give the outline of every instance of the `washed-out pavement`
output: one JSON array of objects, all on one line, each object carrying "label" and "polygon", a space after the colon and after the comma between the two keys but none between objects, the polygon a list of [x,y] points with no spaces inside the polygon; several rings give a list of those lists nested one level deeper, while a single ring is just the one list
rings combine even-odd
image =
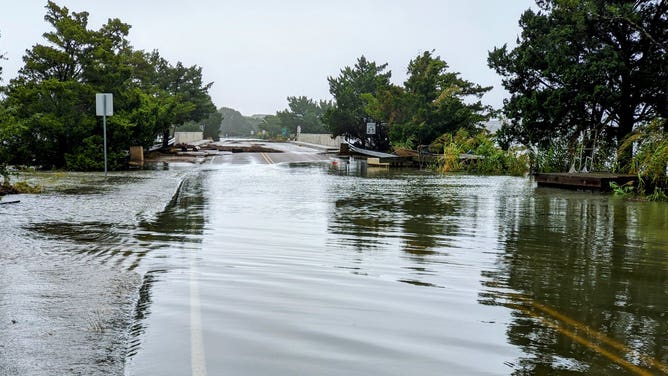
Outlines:
[{"label": "washed-out pavement", "polygon": [[22,176],[34,183],[43,185],[46,192],[36,195],[15,195],[10,198],[21,203],[0,206],[0,375],[76,375],[123,374],[131,327],[142,279],[138,261],[152,246],[137,239],[139,224],[151,221],[171,200],[191,166],[183,170],[111,173],[107,180],[100,174],[44,173]]}]

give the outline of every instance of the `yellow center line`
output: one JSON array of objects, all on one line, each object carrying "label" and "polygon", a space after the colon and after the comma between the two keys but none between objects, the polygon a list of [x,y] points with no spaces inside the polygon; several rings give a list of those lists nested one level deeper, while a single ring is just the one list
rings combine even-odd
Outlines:
[{"label": "yellow center line", "polygon": [[[634,358],[638,359],[645,363],[648,367],[653,368],[668,376],[668,365],[662,363],[658,360],[652,357],[630,348],[600,332],[559,312],[524,295],[510,293],[512,294],[503,294],[512,302],[519,302],[524,304],[508,303],[509,307],[517,309],[535,318],[537,318],[547,325],[558,330],[562,334],[591,349],[603,355],[613,361],[640,375],[651,375],[652,373],[616,355],[596,344],[586,339],[582,335],[562,327],[568,325],[577,331],[585,333],[585,335],[606,345],[626,355],[630,355]],[[547,317],[551,317],[554,320],[548,320]]]},{"label": "yellow center line", "polygon": [[549,307],[531,300],[530,304],[539,310],[544,312],[560,321],[561,321],[575,328],[583,331],[592,337],[604,343],[613,348],[625,353],[635,355],[643,361],[664,373],[668,375],[668,366],[660,362],[656,359],[632,349],[602,333],[588,326],[566,316]]},{"label": "yellow center line", "polygon": [[274,164],[275,162],[265,153],[260,153],[262,157],[268,165],[269,164]]},{"label": "yellow center line", "polygon": [[576,342],[604,356],[610,360],[626,368],[630,371],[637,375],[646,376],[650,376],[654,375],[650,371],[643,369],[615,354],[592,342],[572,331],[561,327],[558,322],[554,322],[533,312],[525,307],[518,304],[509,304],[510,307],[521,311],[530,316],[538,319],[547,326],[548,326],[556,330],[560,333],[570,338]]}]

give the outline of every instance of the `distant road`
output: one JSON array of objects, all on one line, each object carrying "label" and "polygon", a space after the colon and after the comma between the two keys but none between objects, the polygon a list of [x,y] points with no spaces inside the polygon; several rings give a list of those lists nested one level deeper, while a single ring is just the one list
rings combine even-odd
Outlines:
[{"label": "distant road", "polygon": [[[217,156],[213,159],[212,163],[217,164],[267,164],[286,163],[308,162],[329,160],[331,155],[323,153],[324,149],[318,149],[316,148],[289,143],[263,142],[260,141],[256,142],[243,142],[249,144],[259,144],[265,147],[280,151],[280,152],[242,153],[233,153]],[[220,144],[225,144],[225,141],[221,141]]]}]

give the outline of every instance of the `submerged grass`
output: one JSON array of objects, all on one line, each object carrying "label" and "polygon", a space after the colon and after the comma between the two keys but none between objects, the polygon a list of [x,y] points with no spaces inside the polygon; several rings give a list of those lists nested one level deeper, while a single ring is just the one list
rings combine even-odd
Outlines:
[{"label": "submerged grass", "polygon": [[0,183],[0,199],[2,195],[11,194],[42,193],[42,186],[35,184],[31,184],[26,181],[20,181],[12,183],[11,178],[15,173],[11,172],[6,164],[0,164],[0,176],[2,179],[2,183]]}]

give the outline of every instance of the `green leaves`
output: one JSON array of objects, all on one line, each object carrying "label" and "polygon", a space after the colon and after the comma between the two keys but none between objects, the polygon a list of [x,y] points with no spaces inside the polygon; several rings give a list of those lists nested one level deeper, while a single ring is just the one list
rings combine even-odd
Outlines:
[{"label": "green leaves", "polygon": [[[542,11],[527,10],[520,18],[522,33],[515,48],[510,50],[505,45],[490,52],[487,63],[503,77],[503,85],[512,95],[503,110],[511,122],[503,133],[512,140],[544,149],[549,147],[554,138],[561,138],[573,149],[583,133],[596,134],[598,138],[611,145],[621,140],[635,128],[657,117],[667,118],[668,114],[667,99],[668,56],[666,52],[668,37],[668,3],[664,1],[644,0],[633,2],[612,2],[600,0],[573,1],[567,0],[543,0],[538,2]],[[628,161],[629,154],[622,154],[622,159]]]},{"label": "green leaves", "polygon": [[296,133],[297,127],[300,127],[302,133],[325,133],[327,131],[322,119],[326,111],[332,107],[331,101],[322,101],[316,102],[308,97],[302,96],[297,97],[292,96],[287,98],[289,108],[285,110],[277,112],[276,115],[281,124],[281,129],[284,128],[288,129],[290,133]]},{"label": "green leaves", "polygon": [[[391,72],[385,72],[387,64],[378,65],[374,62],[368,60],[362,55],[353,68],[345,67],[337,78],[328,77],[330,92],[334,98],[335,106],[326,111],[323,120],[333,136],[343,136],[358,141],[364,146],[379,149],[385,149],[389,144],[386,136],[382,132],[370,137],[366,133],[366,125],[369,115],[365,110],[366,102],[364,98],[370,95],[374,96],[380,91],[389,87],[390,83]],[[378,122],[382,119],[374,119]]]},{"label": "green leaves", "polygon": [[12,117],[0,118],[0,130],[5,141],[0,145],[0,156],[12,163],[85,170],[101,168],[96,157],[101,155],[102,120],[95,116],[95,93],[106,92],[114,94],[114,116],[108,119],[109,154],[120,158],[115,166],[120,168],[125,151],[132,145],[151,146],[158,134],[169,134],[172,126],[189,121],[203,121],[216,111],[208,92],[212,84],[203,84],[201,66],[186,67],[180,62],[173,66],[156,52],[133,51],[127,38],[131,26],[116,19],[110,19],[98,30],[88,29],[88,12],[72,12],[49,1],[45,18],[53,30],[44,33],[45,43],[34,45],[24,56],[24,65],[19,72],[19,77],[11,81],[7,88],[7,97],[1,105],[11,111]]},{"label": "green leaves", "polygon": [[254,129],[252,124],[239,112],[233,109],[224,107],[219,110],[222,116],[221,131],[223,137],[231,137],[240,136],[244,137],[249,136]]},{"label": "green leaves", "polygon": [[[335,107],[326,113],[325,121],[333,135],[342,135],[380,149],[388,149],[390,140],[393,144],[429,144],[444,133],[456,131],[461,128],[474,130],[477,124],[489,118],[492,109],[470,98],[479,98],[491,89],[460,78],[458,73],[449,72],[447,63],[438,56],[433,56],[433,51],[426,51],[409,62],[407,71],[409,76],[403,87],[394,85],[389,82],[391,72],[384,72],[388,64],[378,65],[368,61],[362,56],[354,68],[346,67],[337,78],[329,78],[330,91],[335,98]],[[371,138],[366,135],[366,121],[380,122],[379,133]]]}]

